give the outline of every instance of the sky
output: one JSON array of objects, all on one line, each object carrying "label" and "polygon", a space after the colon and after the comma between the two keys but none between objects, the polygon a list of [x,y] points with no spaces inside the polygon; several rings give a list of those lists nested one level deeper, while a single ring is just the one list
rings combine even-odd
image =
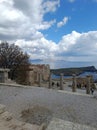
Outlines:
[{"label": "sky", "polygon": [[0,0],[0,42],[5,41],[6,41],[10,43],[14,43],[30,55],[30,59],[32,63],[41,64],[45,63],[46,64],[50,64],[51,69],[52,68],[59,68],[76,67],[80,67],[94,65],[97,69],[97,0]]}]

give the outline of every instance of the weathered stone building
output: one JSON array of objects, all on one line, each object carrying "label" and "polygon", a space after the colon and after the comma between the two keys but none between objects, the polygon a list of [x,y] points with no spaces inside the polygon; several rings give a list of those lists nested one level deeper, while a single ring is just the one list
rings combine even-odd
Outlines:
[{"label": "weathered stone building", "polygon": [[32,66],[31,64],[27,70],[27,82],[29,85],[33,85],[39,83],[39,78],[41,77],[42,82],[43,81],[47,81],[49,77],[50,71],[50,66],[49,65],[41,64],[37,64],[39,65],[32,64]]},{"label": "weathered stone building", "polygon": [[[19,68],[19,73],[21,73],[22,75],[22,79],[24,79],[23,83],[28,85],[32,85],[39,84],[40,80],[43,81],[47,81],[49,79],[50,69],[49,65],[41,64],[37,65],[34,64],[27,66],[21,66],[20,70]],[[11,70],[7,69],[2,69],[1,67],[0,72],[0,83],[11,83],[11,79],[8,78],[8,72]],[[26,72],[26,75],[23,75],[23,71],[24,72]]]},{"label": "weathered stone building", "polygon": [[9,78],[8,80],[8,75],[9,69],[5,69],[1,68],[0,71],[0,83],[4,83],[8,82]]}]

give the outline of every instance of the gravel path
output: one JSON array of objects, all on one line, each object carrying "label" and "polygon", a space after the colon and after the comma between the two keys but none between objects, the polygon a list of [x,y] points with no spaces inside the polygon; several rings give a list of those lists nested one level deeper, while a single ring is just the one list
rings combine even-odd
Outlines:
[{"label": "gravel path", "polygon": [[[21,112],[24,110],[33,109],[34,107],[36,111],[32,111],[30,112],[35,112],[34,114],[35,117],[39,119],[34,123],[40,124],[39,123],[38,121],[40,120],[39,116],[42,116],[41,113],[44,114],[45,113],[45,116],[51,116],[47,119],[51,119],[52,117],[59,118],[63,120],[75,122],[92,126],[97,127],[97,101],[96,94],[97,92],[95,92],[95,97],[91,95],[90,96],[86,96],[82,94],[74,94],[66,92],[59,92],[56,90],[49,90],[45,88],[30,87],[26,88],[10,87],[4,86],[0,86],[0,104],[2,104],[6,105],[8,111],[12,113],[14,117],[20,120],[24,120],[21,117]],[[44,108],[43,109],[44,113],[43,112],[39,112],[42,109],[38,109],[35,108],[36,106],[42,108]],[[36,117],[35,113],[37,113],[38,112],[40,113],[36,115],[38,116]],[[46,109],[47,113],[45,111]],[[30,115],[31,117],[31,114]],[[33,117],[33,114],[32,115]],[[33,121],[32,122],[33,124]]]}]

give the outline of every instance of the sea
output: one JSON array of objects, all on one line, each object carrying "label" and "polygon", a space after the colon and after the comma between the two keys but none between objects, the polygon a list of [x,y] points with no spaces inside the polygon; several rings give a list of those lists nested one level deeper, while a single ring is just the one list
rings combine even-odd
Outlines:
[{"label": "sea", "polygon": [[[93,76],[93,80],[96,81],[97,79],[97,73],[95,72],[83,72],[83,73],[77,76],[78,77],[85,77],[89,75]],[[58,75],[52,74],[52,79],[59,79],[60,77],[60,75]],[[64,78],[72,78],[72,76],[64,76]]]}]

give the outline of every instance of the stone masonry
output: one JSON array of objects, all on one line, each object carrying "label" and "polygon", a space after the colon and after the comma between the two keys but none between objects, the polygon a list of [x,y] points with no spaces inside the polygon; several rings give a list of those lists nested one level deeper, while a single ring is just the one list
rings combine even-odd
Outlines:
[{"label": "stone masonry", "polygon": [[49,79],[50,69],[49,65],[45,65],[43,64],[39,65],[35,65],[33,64],[29,66],[29,69],[27,73],[28,77],[27,82],[29,82],[29,85],[39,84],[40,78],[40,74],[41,76],[41,80],[43,80],[47,81]]},{"label": "stone masonry", "polygon": [[8,75],[9,69],[0,69],[0,82],[2,83],[6,83],[8,80]]}]

